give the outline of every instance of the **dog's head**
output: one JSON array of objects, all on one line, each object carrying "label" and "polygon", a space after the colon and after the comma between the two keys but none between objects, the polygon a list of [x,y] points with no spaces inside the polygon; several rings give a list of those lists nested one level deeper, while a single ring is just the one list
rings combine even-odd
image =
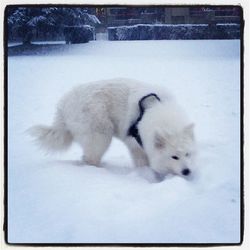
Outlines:
[{"label": "dog's head", "polygon": [[154,171],[161,175],[165,175],[169,173],[175,174],[186,177],[191,175],[194,169],[195,151],[194,125],[190,124],[178,132],[173,134],[169,134],[163,131],[155,131],[149,148],[146,148],[150,151],[148,155],[150,155],[149,159],[151,167]]},{"label": "dog's head", "polygon": [[147,102],[145,106],[145,113],[143,118],[139,124],[139,128],[142,138],[144,149],[149,159],[151,168],[160,175],[165,175],[169,173],[176,174],[182,176],[190,176],[192,173],[194,168],[195,154],[195,147],[194,124],[191,123],[185,112],[175,101],[161,102],[157,101],[154,97],[149,103],[149,99],[145,100]]}]

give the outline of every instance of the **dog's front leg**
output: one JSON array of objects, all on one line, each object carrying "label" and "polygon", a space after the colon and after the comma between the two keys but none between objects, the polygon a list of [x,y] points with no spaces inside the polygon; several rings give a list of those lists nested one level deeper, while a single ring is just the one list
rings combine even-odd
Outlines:
[{"label": "dog's front leg", "polygon": [[125,143],[127,145],[133,160],[136,167],[150,166],[149,165],[149,163],[148,158],[141,146],[133,139],[135,138],[128,138]]}]

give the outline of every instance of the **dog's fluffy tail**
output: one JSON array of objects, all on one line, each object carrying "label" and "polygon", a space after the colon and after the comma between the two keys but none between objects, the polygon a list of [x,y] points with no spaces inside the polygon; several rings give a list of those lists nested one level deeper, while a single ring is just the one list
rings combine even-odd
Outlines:
[{"label": "dog's fluffy tail", "polygon": [[39,146],[49,152],[63,151],[64,150],[68,149],[71,144],[72,144],[73,138],[72,134],[66,128],[63,123],[59,123],[57,122],[52,126],[46,126],[40,125],[34,126],[29,129],[28,128],[28,133],[33,137],[34,137]]}]

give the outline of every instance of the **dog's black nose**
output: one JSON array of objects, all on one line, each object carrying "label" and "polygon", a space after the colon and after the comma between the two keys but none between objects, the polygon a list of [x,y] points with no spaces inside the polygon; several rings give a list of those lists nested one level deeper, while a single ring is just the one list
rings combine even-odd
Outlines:
[{"label": "dog's black nose", "polygon": [[186,168],[182,170],[182,174],[186,176],[190,174],[192,172],[187,168]]}]

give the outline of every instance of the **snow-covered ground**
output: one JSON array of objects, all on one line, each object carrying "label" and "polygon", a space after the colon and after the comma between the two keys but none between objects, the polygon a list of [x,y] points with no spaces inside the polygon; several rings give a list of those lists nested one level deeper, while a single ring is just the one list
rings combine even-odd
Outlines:
[{"label": "snow-covered ground", "polygon": [[[8,58],[8,241],[14,243],[237,243],[240,239],[240,109],[240,42],[236,40],[192,41],[126,41],[122,42],[94,41],[87,44],[71,45],[62,52],[56,51],[50,54],[29,56],[13,56]],[[48,124],[52,122],[55,106],[61,96],[75,85],[93,80],[106,79],[115,77],[127,77],[160,84],[171,90],[176,97],[186,108],[196,124],[196,133],[199,151],[197,160],[198,172],[194,180],[187,180],[173,175],[158,183],[153,182],[146,169],[136,170],[133,166],[127,150],[121,142],[115,139],[103,160],[103,169],[90,166],[79,166],[78,162],[81,158],[81,148],[75,144],[68,152],[56,155],[46,155],[36,147],[24,130],[37,123]]]}]

